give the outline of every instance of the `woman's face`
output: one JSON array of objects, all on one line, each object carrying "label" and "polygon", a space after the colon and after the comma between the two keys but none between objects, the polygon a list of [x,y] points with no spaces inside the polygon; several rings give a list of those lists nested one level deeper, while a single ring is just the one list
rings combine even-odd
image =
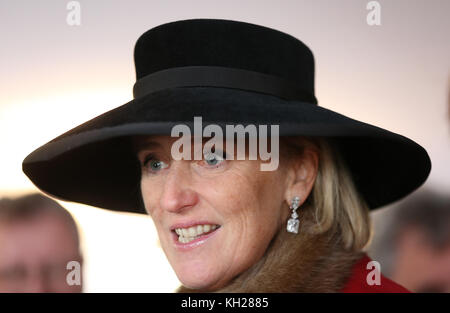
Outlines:
[{"label": "woman's face", "polygon": [[171,147],[173,142],[178,139],[167,136],[150,136],[140,140],[138,156],[142,167],[141,190],[146,209],[155,223],[163,250],[181,282],[189,288],[208,290],[214,290],[227,284],[232,278],[246,270],[260,259],[277,231],[286,222],[290,212],[285,200],[286,180],[285,169],[282,164],[274,171],[260,171],[260,160],[221,160],[223,154],[217,151],[212,155],[207,155],[201,160],[172,160],[171,155]]}]

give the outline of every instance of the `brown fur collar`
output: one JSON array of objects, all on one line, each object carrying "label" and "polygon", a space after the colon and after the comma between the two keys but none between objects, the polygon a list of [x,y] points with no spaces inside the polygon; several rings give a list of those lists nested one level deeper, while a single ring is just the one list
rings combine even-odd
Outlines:
[{"label": "brown fur collar", "polygon": [[[363,252],[346,251],[341,243],[339,232],[335,231],[329,231],[320,235],[313,235],[309,230],[312,225],[310,216],[301,215],[299,233],[295,235],[287,232],[283,227],[272,241],[266,253],[259,262],[237,277],[227,286],[217,291],[218,292],[311,292],[339,292],[350,277],[353,265],[363,256]],[[177,289],[177,292],[201,292],[201,290],[193,290],[182,286]]]}]

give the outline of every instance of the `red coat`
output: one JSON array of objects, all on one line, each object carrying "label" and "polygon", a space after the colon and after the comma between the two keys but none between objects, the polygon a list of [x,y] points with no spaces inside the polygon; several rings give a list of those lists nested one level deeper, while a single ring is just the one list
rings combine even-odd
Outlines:
[{"label": "red coat", "polygon": [[368,274],[374,269],[367,269],[367,263],[373,261],[365,254],[364,257],[354,265],[351,277],[350,278],[346,285],[340,292],[347,293],[409,293],[410,291],[386,277],[380,274],[380,285],[369,285],[366,280]]}]

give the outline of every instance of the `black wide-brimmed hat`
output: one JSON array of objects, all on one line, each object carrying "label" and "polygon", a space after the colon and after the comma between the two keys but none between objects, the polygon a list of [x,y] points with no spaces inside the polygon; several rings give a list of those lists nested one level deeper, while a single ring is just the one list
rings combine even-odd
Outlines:
[{"label": "black wide-brimmed hat", "polygon": [[194,116],[201,116],[203,124],[231,125],[279,125],[280,136],[322,136],[335,138],[349,167],[358,190],[372,209],[388,204],[405,196],[423,184],[430,172],[431,164],[428,154],[420,145],[405,137],[372,125],[355,120],[317,105],[314,89],[314,58],[309,48],[299,40],[287,34],[270,28],[238,21],[211,19],[192,19],[167,23],[149,30],[138,39],[134,52],[137,80],[134,86],[134,100],[94,118],[48,142],[27,156],[23,162],[23,171],[42,191],[57,198],[118,211],[143,212],[140,191],[140,167],[132,149],[130,137],[136,135],[170,135],[173,126],[183,124],[193,127]]}]

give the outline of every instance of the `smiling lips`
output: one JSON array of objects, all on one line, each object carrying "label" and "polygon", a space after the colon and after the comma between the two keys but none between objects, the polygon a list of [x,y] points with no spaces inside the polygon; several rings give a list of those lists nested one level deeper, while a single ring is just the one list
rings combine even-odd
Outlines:
[{"label": "smiling lips", "polygon": [[178,241],[181,243],[188,243],[202,236],[212,232],[217,229],[220,225],[208,224],[204,224],[202,225],[196,225],[191,227],[185,228],[175,228],[175,231],[178,236]]}]

